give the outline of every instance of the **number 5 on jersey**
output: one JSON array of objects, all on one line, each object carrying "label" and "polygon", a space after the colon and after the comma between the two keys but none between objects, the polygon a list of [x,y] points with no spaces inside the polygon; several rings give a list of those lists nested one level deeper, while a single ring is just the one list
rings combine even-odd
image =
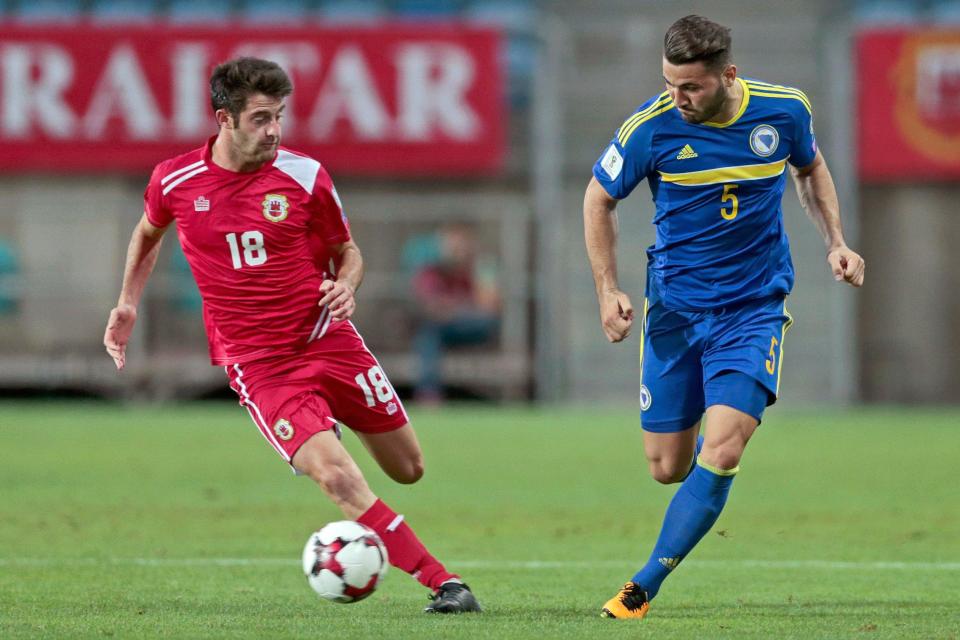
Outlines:
[{"label": "number 5 on jersey", "polygon": [[264,245],[263,234],[259,231],[247,231],[240,234],[239,241],[236,233],[230,233],[225,236],[230,248],[233,269],[241,269],[244,265],[252,267],[263,265],[267,260],[267,254]]},{"label": "number 5 on jersey", "polygon": [[729,209],[725,206],[721,206],[720,213],[723,219],[729,220],[733,220],[737,217],[739,209],[739,202],[737,197],[734,192],[740,185],[734,184],[725,184],[720,202],[731,204]]}]

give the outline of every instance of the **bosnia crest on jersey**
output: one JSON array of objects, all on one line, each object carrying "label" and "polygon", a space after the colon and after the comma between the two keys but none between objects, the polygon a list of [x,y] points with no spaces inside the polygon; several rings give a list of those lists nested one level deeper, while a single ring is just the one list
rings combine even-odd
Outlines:
[{"label": "bosnia crest on jersey", "polygon": [[262,203],[263,211],[263,216],[268,220],[272,222],[280,222],[287,218],[289,209],[289,205],[286,196],[278,194],[271,194],[267,193]]},{"label": "bosnia crest on jersey", "polygon": [[776,128],[767,124],[761,124],[753,129],[750,135],[750,146],[753,152],[762,157],[766,157],[772,155],[777,149],[779,142],[779,135]]}]

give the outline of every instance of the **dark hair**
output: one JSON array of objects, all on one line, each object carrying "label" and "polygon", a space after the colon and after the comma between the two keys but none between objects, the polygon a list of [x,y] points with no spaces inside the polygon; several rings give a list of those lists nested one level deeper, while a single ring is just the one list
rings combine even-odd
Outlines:
[{"label": "dark hair", "polygon": [[273,98],[282,98],[291,94],[293,87],[289,77],[279,65],[271,61],[250,57],[241,57],[222,63],[215,68],[210,79],[211,104],[214,111],[225,108],[236,121],[246,105],[247,100],[252,94],[260,93]]},{"label": "dark hair", "polygon": [[697,15],[689,15],[676,21],[667,31],[664,38],[664,56],[669,63],[676,65],[701,62],[710,70],[722,70],[732,59],[732,46],[730,29]]}]

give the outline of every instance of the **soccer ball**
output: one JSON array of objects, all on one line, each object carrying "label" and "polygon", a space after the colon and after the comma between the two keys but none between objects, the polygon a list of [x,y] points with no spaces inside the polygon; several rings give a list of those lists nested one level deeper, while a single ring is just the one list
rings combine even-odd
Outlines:
[{"label": "soccer ball", "polygon": [[375,531],[355,521],[336,521],[328,524],[310,536],[303,550],[303,567],[308,583],[322,598],[341,603],[357,602],[371,595],[386,573],[388,565],[388,556],[385,546]]}]

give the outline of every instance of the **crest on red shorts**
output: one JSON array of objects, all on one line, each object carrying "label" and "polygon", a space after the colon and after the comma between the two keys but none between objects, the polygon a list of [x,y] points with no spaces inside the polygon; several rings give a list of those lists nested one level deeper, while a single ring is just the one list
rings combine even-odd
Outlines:
[{"label": "crest on red shorts", "polygon": [[288,214],[289,206],[286,196],[279,194],[272,194],[267,194],[262,204],[263,210],[263,216],[268,220],[272,222],[280,222],[287,218]]},{"label": "crest on red shorts", "polygon": [[273,429],[278,438],[284,441],[288,441],[292,439],[295,432],[293,427],[289,421],[285,419],[280,419],[274,425]]}]

